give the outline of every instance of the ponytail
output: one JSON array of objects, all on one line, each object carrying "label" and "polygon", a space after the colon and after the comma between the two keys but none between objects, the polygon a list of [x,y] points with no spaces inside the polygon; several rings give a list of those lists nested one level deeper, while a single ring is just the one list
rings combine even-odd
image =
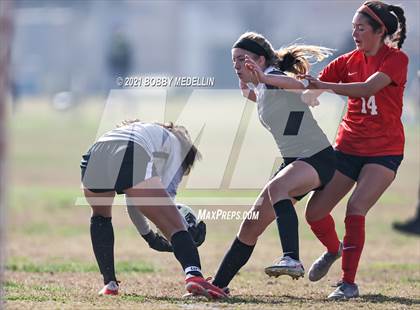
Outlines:
[{"label": "ponytail", "polygon": [[401,7],[392,5],[389,5],[388,8],[389,11],[394,13],[398,19],[399,25],[399,29],[396,33],[392,35],[391,40],[392,42],[396,42],[399,50],[401,48],[406,38],[406,19],[404,15],[404,11]]},{"label": "ponytail", "polygon": [[[269,41],[261,34],[254,32],[247,32],[242,34],[234,45],[233,48],[239,47],[249,51],[259,56],[264,56],[266,60],[265,67],[273,66],[282,71],[288,72],[293,75],[304,74],[308,74],[311,64],[310,60],[314,59],[313,63],[321,61],[331,55],[333,50],[325,47],[311,45],[293,44],[279,50],[275,50]],[[254,42],[254,46],[250,46],[249,41]]]},{"label": "ponytail", "polygon": [[289,72],[295,75],[303,74],[307,74],[309,71],[311,63],[310,60],[313,60],[313,63],[321,61],[333,54],[331,49],[324,47],[312,45],[304,45],[294,44],[275,51],[275,59],[272,65],[283,71]]}]

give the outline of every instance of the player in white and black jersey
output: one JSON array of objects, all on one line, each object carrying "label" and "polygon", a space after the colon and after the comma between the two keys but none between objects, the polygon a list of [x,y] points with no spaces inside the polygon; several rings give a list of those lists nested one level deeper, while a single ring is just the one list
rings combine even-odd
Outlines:
[{"label": "player in white and black jersey", "polygon": [[[164,237],[154,231],[149,225],[149,221],[139,209],[134,206],[131,206],[128,198],[127,201],[127,211],[131,220],[139,233],[152,249],[162,252],[173,252],[173,249],[169,241]],[[164,181],[164,184],[167,192],[175,203],[176,192],[184,174],[182,167],[178,168],[180,164],[179,158],[175,160],[170,159],[167,153],[161,152],[154,152],[154,161],[157,162],[166,163],[167,167],[164,169],[161,168],[161,177]],[[197,247],[199,246],[204,242],[206,233],[206,224],[202,221],[197,222],[195,215],[188,211],[188,207],[182,204],[176,204],[177,208],[182,214],[187,213],[186,218],[182,218]],[[164,135],[163,140],[170,138],[163,130]],[[122,134],[117,132],[112,134],[117,137]],[[176,169],[175,176],[171,176]]]},{"label": "player in white and black jersey", "polygon": [[264,270],[270,276],[288,275],[296,279],[304,275],[304,270],[299,258],[298,219],[293,205],[310,191],[323,188],[331,179],[335,169],[335,160],[333,150],[327,138],[314,119],[307,105],[301,101],[301,92],[305,87],[295,76],[309,71],[308,58],[315,58],[318,62],[332,53],[329,49],[317,46],[295,45],[275,51],[269,41],[262,35],[253,32],[249,32],[242,35],[232,47],[232,58],[235,71],[239,79],[239,84],[244,96],[256,102],[261,123],[269,130],[275,140],[284,161],[280,168],[263,189],[251,210],[259,213],[258,220],[244,220],[232,245],[226,254],[218,270],[213,283],[220,288],[225,288],[238,271],[249,260],[258,238],[272,221],[276,220],[283,252],[278,261]]},{"label": "player in white and black jersey", "polygon": [[101,136],[83,157],[81,164],[83,189],[86,198],[92,209],[90,232],[94,252],[100,271],[103,276],[105,285],[99,294],[104,295],[117,295],[119,286],[116,278],[114,266],[114,234],[111,220],[113,199],[116,194],[125,194],[128,203],[132,208],[136,208],[157,226],[171,244],[175,257],[180,263],[186,275],[186,288],[188,292],[198,295],[203,295],[210,298],[219,298],[227,296],[224,292],[205,280],[202,275],[199,255],[195,244],[184,223],[183,219],[177,209],[173,200],[166,190],[172,181],[180,182],[183,176],[189,173],[196,159],[200,157],[198,150],[192,143],[187,131],[184,127],[171,124],[158,124],[135,121],[125,123]]}]

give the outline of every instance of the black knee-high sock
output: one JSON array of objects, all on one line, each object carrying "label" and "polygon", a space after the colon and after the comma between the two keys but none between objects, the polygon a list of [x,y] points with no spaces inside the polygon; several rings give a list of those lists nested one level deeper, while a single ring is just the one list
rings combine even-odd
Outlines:
[{"label": "black knee-high sock", "polygon": [[213,283],[216,287],[222,288],[227,287],[230,282],[240,269],[240,268],[246,264],[250,257],[254,249],[255,245],[251,246],[247,245],[242,242],[236,237],[231,247],[226,254],[215,276]]},{"label": "black knee-high sock", "polygon": [[93,249],[100,271],[103,276],[104,280],[104,285],[111,281],[116,281],[115,271],[114,266],[114,235],[112,223],[111,218],[107,218],[100,216],[92,216],[91,219],[90,230],[91,238]]},{"label": "black knee-high sock", "polygon": [[299,248],[298,225],[298,219],[295,208],[290,200],[287,199],[276,202],[273,207],[277,216],[276,219],[277,224],[284,256],[288,256],[294,259],[299,260]]},{"label": "black knee-high sock", "polygon": [[190,234],[186,231],[179,231],[174,234],[171,238],[171,243],[175,257],[180,263],[186,275],[202,276],[200,260],[198,251],[196,247]]}]

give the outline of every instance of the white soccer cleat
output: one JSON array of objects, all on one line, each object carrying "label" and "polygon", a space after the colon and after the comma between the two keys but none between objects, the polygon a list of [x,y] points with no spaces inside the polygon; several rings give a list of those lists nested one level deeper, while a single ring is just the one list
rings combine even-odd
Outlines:
[{"label": "white soccer cleat", "polygon": [[111,281],[103,287],[98,293],[98,295],[102,296],[107,295],[118,295],[118,291],[119,287],[118,283],[115,281]]},{"label": "white soccer cleat", "polygon": [[283,256],[277,260],[274,264],[270,266],[265,268],[265,273],[271,277],[272,276],[277,277],[281,275],[288,275],[296,280],[304,276],[304,269],[302,263],[298,260],[296,260],[288,256]]}]

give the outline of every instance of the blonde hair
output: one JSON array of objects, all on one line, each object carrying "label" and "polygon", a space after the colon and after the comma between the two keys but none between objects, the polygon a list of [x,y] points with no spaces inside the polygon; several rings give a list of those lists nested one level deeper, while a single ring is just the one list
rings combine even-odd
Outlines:
[{"label": "blonde hair", "polygon": [[185,156],[182,164],[184,175],[188,175],[196,160],[201,160],[202,156],[198,149],[193,143],[189,134],[187,130],[184,126],[180,125],[175,125],[172,121],[167,123],[155,123],[161,126],[168,130],[177,137],[181,144],[182,150],[182,154],[185,154]]},{"label": "blonde hair", "polygon": [[[179,140],[182,149],[181,154],[185,155],[184,159],[182,163],[183,172],[184,176],[189,174],[196,160],[201,160],[202,156],[198,149],[193,143],[189,134],[187,130],[184,126],[180,125],[176,125],[172,122],[164,123],[157,123],[157,122],[153,124],[155,124],[163,127],[172,133]],[[116,127],[122,127],[137,122],[141,121],[138,119],[132,119],[130,120],[124,120]]]},{"label": "blonde hair", "polygon": [[279,70],[287,72],[294,76],[301,74],[306,74],[310,71],[311,60],[315,61],[311,63],[319,62],[332,55],[333,50],[325,47],[313,45],[294,44],[275,50],[269,41],[261,34],[254,32],[246,32],[240,36],[236,43],[243,39],[248,39],[253,41],[262,47],[267,55],[266,60],[266,66],[273,66]]}]

